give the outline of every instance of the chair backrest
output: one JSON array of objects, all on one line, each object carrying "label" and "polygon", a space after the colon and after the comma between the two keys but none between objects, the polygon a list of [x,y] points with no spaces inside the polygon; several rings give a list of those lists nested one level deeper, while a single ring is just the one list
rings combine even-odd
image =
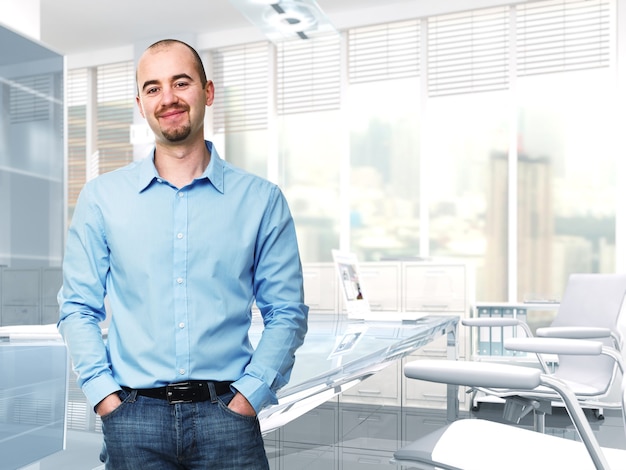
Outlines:
[{"label": "chair backrest", "polygon": [[621,395],[622,405],[622,417],[624,428],[625,438],[626,436],[626,376],[625,374],[622,378],[622,391]]},{"label": "chair backrest", "polygon": [[[551,326],[580,326],[610,328],[613,332],[617,330],[619,318],[626,295],[626,274],[609,274],[589,273],[570,275],[558,312]],[[608,392],[615,373],[615,362],[607,356],[560,356],[557,376],[570,380],[575,380]],[[602,341],[608,346],[613,346],[613,342],[608,339]]]}]

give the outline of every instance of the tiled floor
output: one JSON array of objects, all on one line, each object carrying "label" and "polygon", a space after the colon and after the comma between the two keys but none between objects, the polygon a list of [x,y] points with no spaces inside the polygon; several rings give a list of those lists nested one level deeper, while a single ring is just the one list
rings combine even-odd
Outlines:
[{"label": "tiled floor", "polygon": [[[336,433],[337,439],[329,438],[328,442],[315,446],[298,443],[297,427],[290,428],[289,434],[294,441],[276,445],[274,436],[269,436],[267,440],[268,454],[272,462],[272,470],[301,470],[309,468],[314,470],[334,468],[343,470],[350,469],[365,469],[394,468],[389,462],[390,453],[404,443],[394,439],[388,439],[384,436],[371,436],[371,430],[365,430],[365,424],[350,425],[350,430]],[[27,470],[104,470],[98,459],[101,443],[101,437],[98,433],[69,430],[68,434],[67,449],[43,460]],[[589,411],[588,418],[601,445],[626,449],[626,442],[621,413],[616,410],[605,410],[605,419],[599,420]],[[546,432],[566,438],[576,439],[576,433],[567,414],[564,409],[558,408],[546,418]],[[502,404],[482,403],[478,411],[470,416],[502,421]],[[332,411],[336,405],[338,413],[320,414],[322,420],[327,420],[334,415],[339,422],[343,414],[341,405],[334,404],[324,408]],[[445,420],[445,413],[423,410],[433,424]],[[528,417],[521,421],[521,426],[532,427],[532,418]],[[323,426],[328,425],[334,430],[338,427],[333,423],[322,423]],[[372,415],[380,416],[380,409],[373,409]],[[419,416],[420,410],[412,409],[412,415]],[[409,430],[411,422],[403,427]]]}]

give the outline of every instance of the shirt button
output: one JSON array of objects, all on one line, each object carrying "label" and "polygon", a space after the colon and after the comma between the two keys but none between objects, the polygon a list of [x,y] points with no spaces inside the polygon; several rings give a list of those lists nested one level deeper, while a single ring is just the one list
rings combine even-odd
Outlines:
[{"label": "shirt button", "polygon": [[179,369],[179,373],[180,375],[184,375],[186,371],[184,370],[186,369]]},{"label": "shirt button", "polygon": [[183,234],[182,233],[178,233],[177,236],[178,239],[182,239],[183,238]]},{"label": "shirt button", "polygon": [[183,192],[179,192],[178,195],[179,198],[183,198],[184,197],[184,193]]},{"label": "shirt button", "polygon": [[183,278],[180,277],[176,279],[176,281],[178,284],[182,284],[183,282]]},{"label": "shirt button", "polygon": [[183,329],[185,327],[185,323],[184,322],[180,322],[178,326],[179,326],[180,329]]}]

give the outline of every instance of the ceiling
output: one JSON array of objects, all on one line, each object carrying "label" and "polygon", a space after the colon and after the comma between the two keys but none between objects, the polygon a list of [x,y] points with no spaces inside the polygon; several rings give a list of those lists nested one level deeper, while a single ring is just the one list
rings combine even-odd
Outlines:
[{"label": "ceiling", "polygon": [[[74,0],[40,0],[41,24],[41,42],[58,52],[67,55],[131,45],[146,39],[161,38],[171,35],[198,35],[253,27],[229,0],[118,0],[96,1]],[[317,0],[318,4],[336,27],[341,28],[336,22],[345,22],[342,18],[352,18],[354,11],[381,6],[380,0]],[[391,11],[397,6],[410,6],[419,0],[392,0],[385,4]],[[264,38],[259,31],[259,40]],[[424,1],[442,1],[440,0],[420,0]]]}]

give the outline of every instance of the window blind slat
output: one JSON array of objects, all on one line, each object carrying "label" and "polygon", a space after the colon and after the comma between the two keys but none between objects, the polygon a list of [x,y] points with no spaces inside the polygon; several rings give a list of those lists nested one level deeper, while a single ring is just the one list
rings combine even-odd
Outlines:
[{"label": "window blind slat", "polygon": [[549,0],[547,1],[521,4],[516,7],[517,53],[517,73],[521,76],[608,66],[610,62],[609,13],[609,0]]},{"label": "window blind slat", "polygon": [[106,173],[132,162],[133,158],[133,149],[130,140],[130,128],[133,123],[136,91],[134,65],[131,60],[97,67],[97,114],[98,174]]},{"label": "window blind slat", "polygon": [[219,132],[236,132],[240,131],[266,129],[268,121],[268,92],[267,94],[269,53],[267,43],[263,42],[224,48],[213,51],[214,80],[216,89],[216,96],[214,104],[214,131]]},{"label": "window blind slat", "polygon": [[349,61],[348,66],[350,83],[361,83],[379,80],[387,80],[418,76],[420,65],[419,45],[420,35],[419,20],[413,20],[351,29],[348,33]]},{"label": "window blind slat", "polygon": [[18,78],[11,81],[9,89],[9,116],[11,124],[16,124],[34,121],[38,121],[49,120],[52,112],[52,103],[49,97],[53,95],[52,82],[52,77],[48,74],[43,75],[36,75]]},{"label": "window blind slat", "polygon": [[70,209],[74,207],[80,191],[85,183],[86,177],[86,118],[87,88],[88,72],[86,68],[69,70],[66,76],[67,90],[66,88],[68,124],[68,206]]},{"label": "window blind slat", "polygon": [[509,15],[509,9],[504,7],[486,9],[432,17],[428,19],[428,92],[430,96],[437,96],[460,93],[505,89],[508,85]]},{"label": "window blind slat", "polygon": [[340,44],[338,35],[316,37],[305,41],[301,40],[286,41],[277,45],[277,111],[279,115],[330,110],[338,109],[340,105],[340,88],[341,84],[340,67]]}]

